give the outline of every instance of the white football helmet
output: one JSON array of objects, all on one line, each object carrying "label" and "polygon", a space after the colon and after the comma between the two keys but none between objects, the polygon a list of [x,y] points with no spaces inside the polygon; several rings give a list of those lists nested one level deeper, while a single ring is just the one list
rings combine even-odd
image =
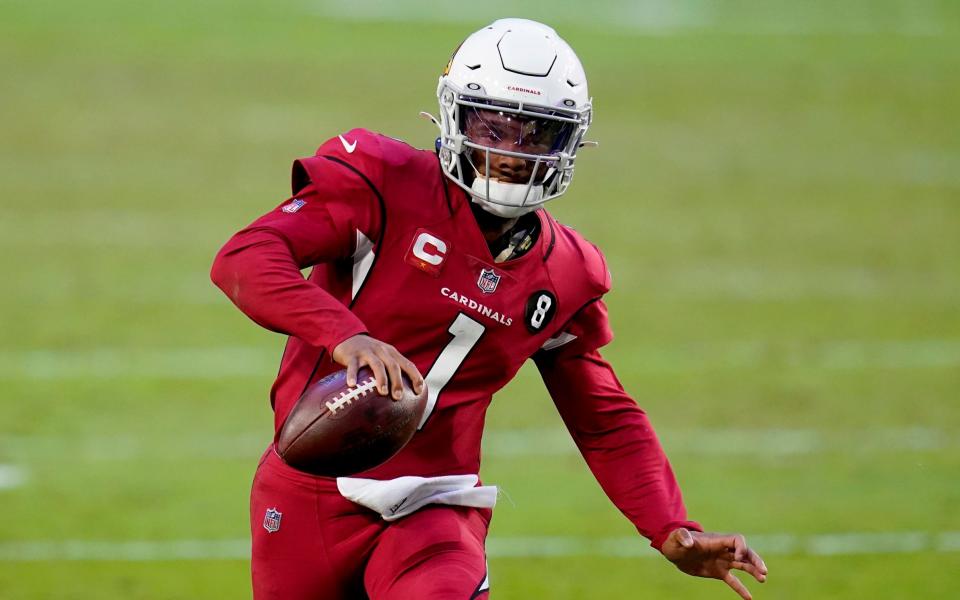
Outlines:
[{"label": "white football helmet", "polygon": [[469,36],[455,52],[440,78],[437,93],[440,109],[438,152],[443,171],[486,210],[498,216],[512,218],[538,209],[542,204],[563,194],[572,180],[575,159],[591,120],[592,108],[583,67],[571,47],[547,25],[524,19],[501,19]]}]

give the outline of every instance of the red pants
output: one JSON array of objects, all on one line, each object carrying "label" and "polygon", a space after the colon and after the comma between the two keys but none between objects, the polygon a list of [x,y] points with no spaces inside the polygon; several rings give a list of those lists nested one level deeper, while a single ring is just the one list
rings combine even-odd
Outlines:
[{"label": "red pants", "polygon": [[400,520],[388,523],[377,514],[342,497],[333,479],[316,477],[297,471],[284,463],[270,447],[265,454],[255,476],[251,496],[252,572],[254,600],[420,600],[468,600],[489,597],[484,544],[492,511],[466,507],[428,506]]}]

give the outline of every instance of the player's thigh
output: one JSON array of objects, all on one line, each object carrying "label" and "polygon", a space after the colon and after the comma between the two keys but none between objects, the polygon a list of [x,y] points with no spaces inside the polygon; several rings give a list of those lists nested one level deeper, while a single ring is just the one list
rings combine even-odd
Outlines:
[{"label": "player's thigh", "polygon": [[[366,522],[357,522],[351,532],[354,536],[344,544],[334,528],[327,527],[330,516],[335,516],[345,502],[337,493],[322,493],[311,479],[286,465],[270,450],[255,474],[251,495],[250,510],[252,545],[251,571],[255,600],[353,600],[362,594],[362,564],[372,547],[377,529],[366,526]],[[331,560],[331,542],[336,548],[336,560]],[[342,522],[353,522],[353,515],[343,515]]]},{"label": "player's thigh", "polygon": [[399,600],[413,598],[428,600],[468,600],[472,598],[486,598],[488,586],[485,541],[491,514],[491,510],[460,507],[436,506],[426,508],[391,524],[380,537],[365,570],[364,583],[371,600]]}]

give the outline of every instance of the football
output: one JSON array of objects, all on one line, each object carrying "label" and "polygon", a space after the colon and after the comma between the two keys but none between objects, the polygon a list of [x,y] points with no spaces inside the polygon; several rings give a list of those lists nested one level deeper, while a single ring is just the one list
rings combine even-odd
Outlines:
[{"label": "football", "polygon": [[282,426],[276,444],[276,451],[286,463],[299,470],[316,475],[333,477],[353,475],[381,464],[396,454],[413,437],[425,409],[427,398],[426,384],[420,395],[414,393],[410,380],[403,374],[403,397],[399,400],[378,393],[374,376],[369,368],[364,367],[358,370],[356,387],[347,386],[345,369],[331,374],[310,386],[299,399]]}]

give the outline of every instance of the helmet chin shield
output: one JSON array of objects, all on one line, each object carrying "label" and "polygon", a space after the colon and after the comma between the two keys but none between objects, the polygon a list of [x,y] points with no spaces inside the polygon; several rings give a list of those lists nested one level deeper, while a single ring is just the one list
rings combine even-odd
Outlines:
[{"label": "helmet chin shield", "polygon": [[437,93],[440,108],[438,153],[444,173],[486,210],[498,216],[513,217],[528,213],[564,193],[572,180],[575,159],[591,121],[592,108],[582,67],[572,49],[548,26],[521,19],[503,19],[469,36],[455,53],[439,81]]},{"label": "helmet chin shield", "polygon": [[503,218],[516,218],[538,209],[543,203],[543,186],[505,183],[498,180],[477,175],[474,179],[471,188],[471,196],[474,202],[478,204],[488,212]]}]

